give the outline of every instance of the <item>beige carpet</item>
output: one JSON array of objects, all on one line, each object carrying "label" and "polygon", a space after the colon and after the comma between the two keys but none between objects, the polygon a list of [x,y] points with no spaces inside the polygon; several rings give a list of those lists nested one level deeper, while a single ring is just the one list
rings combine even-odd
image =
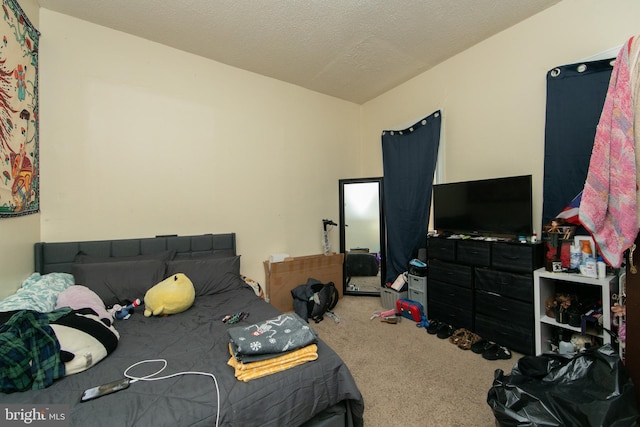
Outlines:
[{"label": "beige carpet", "polygon": [[364,421],[366,427],[413,426],[463,426],[484,427],[495,426],[494,416],[486,401],[488,391],[491,387],[495,370],[499,368],[509,373],[521,354],[514,353],[511,360],[490,361],[483,359],[481,355],[460,349],[446,340],[427,333],[425,328],[418,328],[414,322],[406,319],[395,325],[383,323],[378,319],[370,320],[372,313],[382,309],[380,298],[367,296],[344,296],[334,310],[341,320],[340,324],[328,317],[318,324],[310,323],[321,337],[344,359],[360,389],[365,403]]}]

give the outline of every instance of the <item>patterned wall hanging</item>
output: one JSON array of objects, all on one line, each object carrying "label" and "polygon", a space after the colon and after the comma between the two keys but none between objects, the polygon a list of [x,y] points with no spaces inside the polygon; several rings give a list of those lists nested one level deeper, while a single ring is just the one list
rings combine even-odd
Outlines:
[{"label": "patterned wall hanging", "polygon": [[2,0],[2,18],[0,24],[2,40],[0,46],[0,218],[37,213],[39,209],[38,148],[38,42],[40,34],[31,23],[15,0]]}]

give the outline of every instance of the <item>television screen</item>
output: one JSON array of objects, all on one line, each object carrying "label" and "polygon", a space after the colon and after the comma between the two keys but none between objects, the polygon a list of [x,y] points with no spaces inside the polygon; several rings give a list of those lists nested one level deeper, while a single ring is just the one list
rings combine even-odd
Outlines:
[{"label": "television screen", "polygon": [[529,236],[533,233],[532,220],[532,175],[518,176],[450,183],[433,185],[433,203],[434,225],[435,229],[441,232],[469,234],[492,235],[507,235],[511,236],[524,235]]}]

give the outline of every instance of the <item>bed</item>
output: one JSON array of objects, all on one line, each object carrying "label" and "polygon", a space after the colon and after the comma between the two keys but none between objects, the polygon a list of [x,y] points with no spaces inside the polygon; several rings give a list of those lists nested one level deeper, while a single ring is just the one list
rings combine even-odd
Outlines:
[{"label": "bed", "polygon": [[[260,322],[281,315],[279,311],[257,296],[255,291],[239,273],[239,258],[236,254],[236,237],[234,233],[190,236],[159,236],[152,238],[54,243],[36,243],[35,248],[35,274],[73,273],[76,282],[93,289],[107,300],[121,293],[120,298],[143,297],[134,285],[115,290],[124,270],[140,283],[144,281],[141,272],[160,258],[166,268],[164,278],[172,271],[182,271],[192,279],[197,292],[194,304],[184,312],[163,317],[145,317],[139,309],[127,320],[113,320],[120,337],[116,349],[101,361],[84,371],[55,380],[50,386],[42,389],[0,394],[0,401],[5,407],[29,409],[27,405],[47,405],[62,412],[71,425],[148,426],[358,426],[363,424],[363,400],[349,369],[336,353],[321,340],[317,340],[317,360],[246,382],[237,380],[229,364],[229,328]],[[155,376],[166,376],[181,372],[209,373],[214,376],[196,374],[180,375],[163,380],[134,382],[125,390],[85,402],[79,402],[84,390],[122,378],[126,369],[140,361],[166,359],[166,369]],[[156,361],[136,366],[129,374],[138,377],[152,374],[160,369],[164,362]],[[232,326],[221,321],[224,315],[246,312],[249,317]]]}]

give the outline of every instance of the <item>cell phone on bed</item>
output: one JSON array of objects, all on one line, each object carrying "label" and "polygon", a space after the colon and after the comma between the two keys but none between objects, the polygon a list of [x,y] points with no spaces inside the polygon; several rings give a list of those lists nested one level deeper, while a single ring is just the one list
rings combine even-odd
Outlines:
[{"label": "cell phone on bed", "polygon": [[130,384],[130,378],[124,378],[112,382],[88,389],[84,391],[81,397],[81,402],[85,402],[90,400],[128,388]]}]

